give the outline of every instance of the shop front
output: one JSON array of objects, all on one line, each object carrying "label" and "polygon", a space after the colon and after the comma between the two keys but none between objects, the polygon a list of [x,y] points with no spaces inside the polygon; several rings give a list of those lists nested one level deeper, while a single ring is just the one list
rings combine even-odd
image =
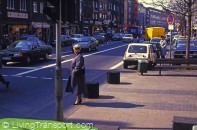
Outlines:
[{"label": "shop front", "polygon": [[30,30],[29,34],[34,34],[35,35],[40,39],[46,42],[48,42],[48,40],[50,36],[50,25],[48,23],[42,22],[33,22],[31,23],[32,27]]}]

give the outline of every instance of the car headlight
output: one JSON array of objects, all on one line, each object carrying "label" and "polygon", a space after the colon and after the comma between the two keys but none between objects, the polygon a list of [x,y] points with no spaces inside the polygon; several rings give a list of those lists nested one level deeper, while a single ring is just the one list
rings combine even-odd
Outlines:
[{"label": "car headlight", "polygon": [[18,53],[14,54],[14,57],[22,57],[23,56],[22,53]]}]

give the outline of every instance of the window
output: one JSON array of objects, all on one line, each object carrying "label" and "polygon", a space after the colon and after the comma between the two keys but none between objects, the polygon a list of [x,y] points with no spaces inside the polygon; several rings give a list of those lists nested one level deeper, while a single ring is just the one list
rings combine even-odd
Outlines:
[{"label": "window", "polygon": [[33,4],[33,12],[36,13],[38,12],[37,4],[38,3],[34,1]]},{"label": "window", "polygon": [[27,4],[26,0],[20,0],[20,11],[27,11],[27,7],[26,4]]},{"label": "window", "polygon": [[15,8],[14,3],[15,5],[15,0],[7,0],[7,9],[9,9],[14,10]]},{"label": "window", "polygon": [[40,13],[43,13],[43,2],[40,2]]}]

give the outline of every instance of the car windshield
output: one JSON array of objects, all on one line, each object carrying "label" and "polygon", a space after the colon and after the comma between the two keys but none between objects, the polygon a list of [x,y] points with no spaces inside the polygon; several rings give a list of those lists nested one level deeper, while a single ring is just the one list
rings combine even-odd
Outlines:
[{"label": "car windshield", "polygon": [[[178,40],[176,47],[186,47],[186,45],[187,41],[185,40],[180,40],[179,42]],[[197,41],[190,41],[190,47],[193,46],[197,46]]]},{"label": "car windshield", "polygon": [[10,48],[19,48],[23,50],[30,50],[32,47],[32,43],[31,42],[23,41],[16,41],[12,43],[9,47]]},{"label": "car windshield", "polygon": [[159,38],[154,38],[149,42],[160,42],[161,39]]},{"label": "car windshield", "polygon": [[128,52],[131,53],[147,53],[147,46],[141,46],[133,45],[129,47]]},{"label": "car windshield", "polygon": [[75,39],[76,38],[80,38],[80,35],[78,34],[74,34]]},{"label": "car windshield", "polygon": [[129,34],[125,34],[124,37],[131,37],[133,36]]},{"label": "car windshield", "polygon": [[120,33],[116,33],[116,34],[113,35],[115,36],[120,36],[121,34]]},{"label": "car windshield", "polygon": [[92,39],[89,37],[83,37],[78,40],[80,42],[88,42]]}]

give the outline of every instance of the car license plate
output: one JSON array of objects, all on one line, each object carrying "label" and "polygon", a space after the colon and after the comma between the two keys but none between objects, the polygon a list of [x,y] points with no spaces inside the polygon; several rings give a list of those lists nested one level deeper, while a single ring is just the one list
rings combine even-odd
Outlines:
[{"label": "car license plate", "polygon": [[3,60],[11,60],[11,57],[2,57]]}]

